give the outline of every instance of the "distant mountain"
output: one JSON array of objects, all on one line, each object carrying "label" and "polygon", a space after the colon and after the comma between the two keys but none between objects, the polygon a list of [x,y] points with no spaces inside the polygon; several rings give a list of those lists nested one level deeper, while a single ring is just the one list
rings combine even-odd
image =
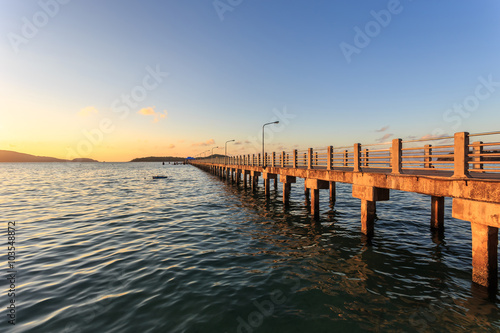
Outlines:
[{"label": "distant mountain", "polygon": [[153,156],[149,157],[136,158],[130,161],[131,162],[182,162],[186,159],[185,158],[181,157],[174,157],[170,156],[162,157],[156,157]]},{"label": "distant mountain", "polygon": [[85,158],[77,158],[72,160],[60,159],[51,157],[39,156],[32,155],[13,151],[4,150],[0,150],[0,162],[99,162],[93,159]]}]

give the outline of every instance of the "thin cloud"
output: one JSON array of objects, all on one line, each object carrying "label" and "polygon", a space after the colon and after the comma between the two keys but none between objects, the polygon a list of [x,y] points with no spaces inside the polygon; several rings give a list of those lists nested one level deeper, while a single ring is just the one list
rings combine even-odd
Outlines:
[{"label": "thin cloud", "polygon": [[204,142],[194,143],[193,142],[192,146],[207,146],[215,144],[215,140],[214,139],[210,139]]},{"label": "thin cloud", "polygon": [[153,107],[148,107],[140,109],[137,113],[141,115],[148,116],[152,116],[154,117],[153,120],[154,123],[158,123],[160,120],[161,119],[165,119],[167,116],[167,111],[165,110],[161,112],[156,112],[155,110],[155,106],[151,106]]},{"label": "thin cloud", "polygon": [[171,149],[175,148],[175,145],[174,144],[170,144],[168,148]]},{"label": "thin cloud", "polygon": [[380,138],[376,140],[377,142],[382,143],[387,141],[385,140],[387,140],[393,136],[393,134],[392,133],[388,133],[386,134]]},{"label": "thin cloud", "polygon": [[93,114],[98,114],[98,110],[93,106],[88,106],[86,107],[81,109],[78,113],[79,116],[83,117],[87,117]]},{"label": "thin cloud", "polygon": [[428,134],[423,136],[419,139],[423,140],[438,139],[448,137],[451,135],[447,134],[443,134],[438,136],[439,135]]},{"label": "thin cloud", "polygon": [[387,126],[385,126],[377,130],[374,131],[376,132],[383,132],[389,129],[389,128],[388,124]]}]

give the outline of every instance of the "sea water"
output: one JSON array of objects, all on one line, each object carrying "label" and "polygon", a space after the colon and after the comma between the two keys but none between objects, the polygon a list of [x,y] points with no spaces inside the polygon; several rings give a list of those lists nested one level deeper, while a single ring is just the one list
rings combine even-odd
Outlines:
[{"label": "sea water", "polygon": [[[292,186],[290,207],[283,207],[281,185],[266,199],[261,186],[256,192],[227,184],[214,176],[189,165],[162,165],[158,163],[0,163],[0,207],[3,235],[2,291],[0,298],[2,317],[1,332],[357,332],[370,331],[449,332],[500,331],[499,302],[471,284],[471,235],[469,222],[451,219],[451,201],[446,200],[444,237],[430,231],[430,197],[391,190],[390,201],[378,203],[374,239],[368,239],[360,233],[360,201],[352,197],[350,185],[337,183],[337,199],[334,206],[330,205],[328,191],[321,191],[321,215],[318,223],[311,219],[302,179]],[[7,244],[9,221],[15,229],[15,296],[9,297]],[[15,325],[9,324],[9,305],[15,299]],[[169,176],[165,179],[151,179],[155,175]]]}]

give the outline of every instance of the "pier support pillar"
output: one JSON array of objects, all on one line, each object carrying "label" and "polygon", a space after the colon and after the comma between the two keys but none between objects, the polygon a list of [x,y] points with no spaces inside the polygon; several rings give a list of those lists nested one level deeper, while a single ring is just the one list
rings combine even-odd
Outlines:
[{"label": "pier support pillar", "polygon": [[258,178],[261,174],[261,172],[255,171],[250,171],[251,178],[252,188],[254,191],[257,189],[258,183]]},{"label": "pier support pillar", "polygon": [[247,175],[250,180],[250,171],[248,170],[244,170],[243,173],[243,178],[244,188],[247,188],[248,184],[247,177]]},{"label": "pier support pillar", "polygon": [[361,232],[366,235],[369,236],[373,236],[374,232],[375,211],[376,205],[376,201],[362,200],[361,203]]},{"label": "pier support pillar", "polygon": [[237,185],[239,185],[241,178],[242,170],[240,169],[236,169],[235,176],[235,181]]},{"label": "pier support pillar", "polygon": [[500,204],[454,198],[452,208],[452,217],[471,222],[472,240],[472,281],[475,283],[493,290],[497,290],[498,282],[498,227],[500,227]]},{"label": "pier support pillar", "polygon": [[431,229],[441,231],[445,230],[444,229],[444,197],[440,197],[432,196],[431,199]]},{"label": "pier support pillar", "polygon": [[368,186],[360,185],[353,184],[352,189],[352,195],[356,198],[361,199],[361,229],[362,233],[368,236],[372,236],[374,233],[374,222],[376,214],[376,201],[385,201],[389,200],[389,189],[380,188]]},{"label": "pier support pillar", "polygon": [[262,176],[264,180],[265,194],[267,197],[270,193],[270,180],[273,178],[276,184],[277,175],[275,174],[270,173],[266,172],[264,172],[263,171]]},{"label": "pier support pillar", "polygon": [[329,183],[330,182],[317,179],[306,179],[305,181],[305,185],[308,190],[311,190],[311,215],[312,215],[314,219],[319,219],[320,212],[319,201],[319,190],[322,189],[329,189]]},{"label": "pier support pillar", "polygon": [[304,183],[304,194],[307,201],[309,201],[310,197],[309,187],[308,189],[307,187],[306,180]]},{"label": "pier support pillar", "polygon": [[288,206],[291,190],[291,185],[292,183],[296,183],[296,177],[292,176],[282,175],[280,175],[280,182],[283,183],[283,203]]},{"label": "pier support pillar", "polygon": [[334,205],[336,201],[336,183],[334,182],[329,182],[330,198],[330,203]]}]

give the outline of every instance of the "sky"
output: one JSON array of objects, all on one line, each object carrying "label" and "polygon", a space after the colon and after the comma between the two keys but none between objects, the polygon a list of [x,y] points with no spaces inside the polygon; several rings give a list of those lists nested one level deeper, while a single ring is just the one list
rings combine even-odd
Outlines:
[{"label": "sky", "polygon": [[157,156],[192,156],[215,153],[235,155],[260,152],[263,124],[279,120],[279,124],[266,126],[266,151],[274,151],[385,142],[395,138],[414,139],[452,135],[456,132],[480,133],[500,130],[500,2],[496,0],[470,1],[392,0],[388,1],[278,0],[167,0],[161,1],[99,0],[54,0],[22,1],[0,0],[0,149],[63,158],[89,157],[102,161],[128,161],[136,157]]}]

